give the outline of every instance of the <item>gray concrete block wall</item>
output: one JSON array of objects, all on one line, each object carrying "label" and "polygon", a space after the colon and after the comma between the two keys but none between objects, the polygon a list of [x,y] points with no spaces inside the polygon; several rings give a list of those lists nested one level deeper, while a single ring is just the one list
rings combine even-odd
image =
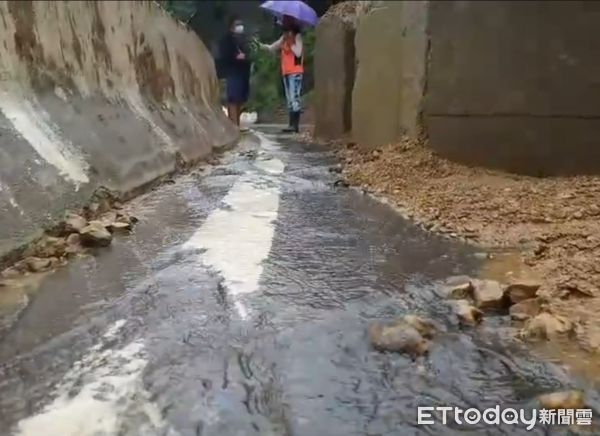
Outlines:
[{"label": "gray concrete block wall", "polygon": [[353,94],[352,123],[352,136],[354,141],[365,147],[374,147],[394,142],[406,134],[413,135],[418,132],[423,92],[427,43],[426,33],[428,1],[397,1],[395,2],[383,2],[361,20],[357,29],[355,42],[357,63],[357,71]]},{"label": "gray concrete block wall", "polygon": [[353,24],[334,16],[322,18],[316,29],[316,43],[314,55],[315,98],[314,102],[315,124],[315,135],[321,139],[334,139],[344,136],[351,131],[352,103],[352,90],[354,85],[355,69],[355,55],[354,44],[355,30]]},{"label": "gray concrete block wall", "polygon": [[357,67],[352,99],[352,135],[355,142],[367,149],[398,141],[405,134],[415,136],[423,126],[432,148],[444,156],[460,162],[538,176],[595,173],[600,172],[600,40],[597,33],[600,20],[600,3],[576,1],[400,1],[385,2],[361,19],[356,31],[355,44]]},{"label": "gray concrete block wall", "polygon": [[565,1],[548,2],[544,1],[484,1],[480,2],[450,1],[432,2],[429,12],[431,44],[424,118],[432,147],[447,157],[470,164],[486,166],[534,175],[597,173],[600,169],[600,43],[598,28],[600,21],[600,4],[595,2]]},{"label": "gray concrete block wall", "polygon": [[122,193],[134,191],[159,177],[174,171],[177,159],[192,162],[209,154],[213,149],[233,143],[239,135],[222,113],[213,61],[209,53],[195,33],[176,22],[152,2],[22,2],[0,2],[0,193],[0,257],[34,237],[40,229],[60,219],[65,209],[80,207],[98,187],[103,186]]}]

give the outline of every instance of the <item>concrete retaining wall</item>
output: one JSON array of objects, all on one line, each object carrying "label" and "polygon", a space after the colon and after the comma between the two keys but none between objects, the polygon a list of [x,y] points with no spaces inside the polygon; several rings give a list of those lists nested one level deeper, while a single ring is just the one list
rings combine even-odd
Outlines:
[{"label": "concrete retaining wall", "polygon": [[431,47],[428,70],[425,121],[432,146],[442,154],[462,162],[493,167],[535,175],[600,172],[600,39],[597,34],[600,21],[600,3],[575,1],[489,1],[477,2],[451,1],[447,2],[432,2],[429,10]]},{"label": "concrete retaining wall", "polygon": [[212,149],[233,143],[237,138],[237,132],[226,119],[219,104],[219,92],[212,58],[197,36],[176,22],[154,4],[147,2],[16,2],[0,2],[0,195],[0,256],[34,236],[39,229],[58,220],[66,208],[78,208],[100,185],[122,193],[128,193],[174,170],[178,161],[193,162],[207,155]]},{"label": "concrete retaining wall", "polygon": [[397,141],[403,134],[417,134],[422,102],[427,41],[426,35],[427,11],[427,2],[411,1],[396,1],[394,2],[383,2],[361,20],[357,30],[355,43],[357,63],[357,71],[353,94],[352,123],[352,134],[354,141],[365,147],[372,147]]},{"label": "concrete retaining wall", "polygon": [[384,3],[361,20],[356,32],[355,45],[358,66],[352,100],[352,135],[356,143],[368,148],[396,141],[404,134],[415,135],[421,126],[425,127],[432,147],[442,155],[467,164],[480,165],[533,175],[600,173],[600,45],[597,30],[600,19],[600,3],[575,1],[436,1],[399,1]]},{"label": "concrete retaining wall", "polygon": [[322,19],[318,25],[316,31],[317,42],[315,47],[314,56],[315,97],[313,104],[315,115],[315,135],[322,139],[335,139],[343,136],[351,131],[352,101],[352,94],[355,72],[355,57],[354,42],[355,30],[353,24],[335,16],[329,16]]}]

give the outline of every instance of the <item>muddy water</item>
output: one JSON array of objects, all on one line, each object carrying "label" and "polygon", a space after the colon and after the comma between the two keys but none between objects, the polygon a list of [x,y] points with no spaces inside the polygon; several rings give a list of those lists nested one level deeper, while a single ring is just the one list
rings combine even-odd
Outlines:
[{"label": "muddy water", "polygon": [[[117,239],[110,248],[74,262],[46,278],[0,341],[0,434],[29,436],[144,435],[315,435],[518,434],[527,432],[521,427],[416,426],[417,405],[455,405],[463,407],[533,407],[537,393],[572,387],[585,388],[591,407],[598,407],[598,394],[593,381],[575,378],[559,365],[536,358],[512,338],[506,317],[491,317],[475,330],[461,330],[439,295],[441,281],[453,274],[477,274],[484,264],[480,255],[469,247],[427,234],[405,221],[385,205],[352,190],[333,188],[334,176],[327,171],[334,159],[323,149],[263,136],[260,141],[249,139],[218,166],[193,173],[136,200],[128,207],[140,220],[133,235]],[[395,317],[414,312],[437,319],[444,327],[428,357],[415,362],[401,355],[372,352],[364,333],[370,321]],[[564,434],[566,429],[537,427],[532,434]]]}]

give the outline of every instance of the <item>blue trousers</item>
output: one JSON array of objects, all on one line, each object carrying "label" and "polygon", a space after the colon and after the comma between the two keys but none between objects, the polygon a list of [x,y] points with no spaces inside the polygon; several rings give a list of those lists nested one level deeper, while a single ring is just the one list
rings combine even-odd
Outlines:
[{"label": "blue trousers", "polygon": [[291,74],[283,76],[283,80],[288,109],[291,112],[300,112],[302,109],[301,99],[301,95],[303,76],[302,74]]}]

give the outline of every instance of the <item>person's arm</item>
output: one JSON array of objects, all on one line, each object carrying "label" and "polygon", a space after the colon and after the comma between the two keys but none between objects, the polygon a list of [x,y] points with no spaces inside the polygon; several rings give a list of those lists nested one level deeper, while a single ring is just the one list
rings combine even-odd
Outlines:
[{"label": "person's arm", "polygon": [[302,56],[303,48],[303,43],[302,36],[299,32],[295,37],[295,42],[292,44],[291,49],[292,51],[296,57],[300,57]]},{"label": "person's arm", "polygon": [[261,47],[271,52],[275,52],[280,49],[282,44],[283,39],[282,35],[280,38],[271,44],[260,44]]}]

